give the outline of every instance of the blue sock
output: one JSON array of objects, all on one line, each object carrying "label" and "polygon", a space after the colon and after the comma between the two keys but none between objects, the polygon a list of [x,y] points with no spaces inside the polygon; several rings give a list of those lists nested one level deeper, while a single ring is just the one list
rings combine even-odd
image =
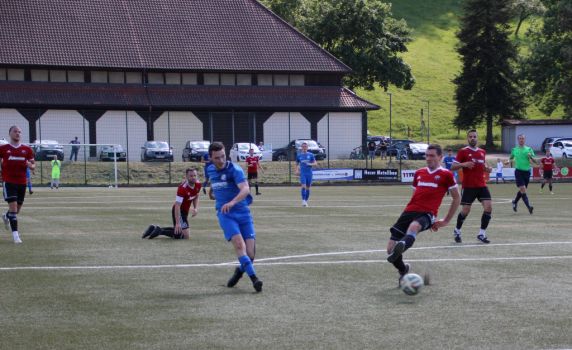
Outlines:
[{"label": "blue sock", "polygon": [[252,263],[251,259],[246,255],[245,255],[238,258],[239,261],[241,266],[241,270],[246,272],[249,275],[247,276],[251,276],[255,275],[255,270]]},{"label": "blue sock", "polygon": [[306,193],[305,200],[308,200],[310,196],[310,189],[306,189]]},{"label": "blue sock", "polygon": [[403,240],[405,243],[405,250],[409,249],[414,243],[416,239],[416,233],[414,232],[407,232],[407,233]]},{"label": "blue sock", "polygon": [[301,196],[302,200],[305,200],[306,194],[306,190],[307,189],[303,188],[301,190]]}]

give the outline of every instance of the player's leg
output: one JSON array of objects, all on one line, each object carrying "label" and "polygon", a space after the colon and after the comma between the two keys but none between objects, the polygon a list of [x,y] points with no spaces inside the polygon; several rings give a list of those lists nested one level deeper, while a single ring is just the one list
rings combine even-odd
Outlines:
[{"label": "player's leg", "polygon": [[[481,224],[477,239],[482,242],[487,244],[491,242],[487,237],[486,231],[488,227],[489,223],[492,218],[492,200],[489,192],[487,188],[487,192],[483,192],[481,201],[483,208],[483,213],[481,219]],[[489,193],[487,200],[486,198],[486,193]]]},{"label": "player's leg", "polygon": [[515,169],[515,183],[518,190],[515,198],[512,202],[513,211],[517,212],[518,201],[522,198],[522,194],[526,192],[526,189],[524,185],[524,181],[523,176],[521,171],[517,169]]},{"label": "player's leg", "polygon": [[262,193],[259,191],[258,178],[258,174],[256,173],[254,174],[253,174],[255,186],[255,193],[256,195],[260,195]]},{"label": "player's leg", "polygon": [[306,180],[306,196],[305,198],[306,204],[309,199],[310,195],[310,191],[312,183],[313,178],[312,173],[308,174],[307,173]]},{"label": "player's leg", "polygon": [[306,197],[306,193],[307,189],[306,184],[306,178],[305,174],[300,173],[301,194],[302,204],[302,206],[306,207],[307,205],[307,203],[305,199]]},{"label": "player's leg", "polygon": [[461,210],[458,215],[456,225],[453,232],[455,243],[462,243],[461,232],[462,225],[463,225],[466,218],[469,214],[471,209],[472,204],[476,198],[476,194],[475,189],[471,188],[463,188],[462,191],[461,206]]},{"label": "player's leg", "polygon": [[19,235],[17,214],[18,214],[23,204],[26,190],[26,185],[8,184],[4,184],[5,193],[5,197],[9,207],[8,212],[4,215],[3,219],[7,228],[11,230],[13,237],[14,243],[18,244],[23,242],[22,241]]},{"label": "player's leg", "polygon": [[529,199],[527,195],[527,191],[526,190],[529,184],[530,178],[530,173],[528,170],[527,172],[523,172],[523,176],[522,174],[524,186],[521,186],[520,190],[522,199],[528,209],[530,214],[533,214],[533,206],[530,204]]}]

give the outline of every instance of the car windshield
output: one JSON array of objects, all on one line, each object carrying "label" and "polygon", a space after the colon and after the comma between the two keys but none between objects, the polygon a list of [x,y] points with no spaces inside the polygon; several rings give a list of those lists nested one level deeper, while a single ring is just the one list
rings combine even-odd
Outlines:
[{"label": "car windshield", "polygon": [[210,143],[208,142],[192,142],[191,145],[192,148],[203,149],[207,149],[210,145]]},{"label": "car windshield", "polygon": [[114,148],[116,152],[123,152],[124,150],[121,145],[118,145],[114,146],[104,146],[102,149],[102,150],[108,152],[112,152]]},{"label": "car windshield", "polygon": [[260,152],[259,148],[255,144],[243,143],[239,143],[238,145],[238,149],[241,151],[248,151],[252,148],[253,149],[255,153]]},{"label": "car windshield", "polygon": [[297,140],[296,143],[296,147],[300,149],[303,143],[307,143],[309,148],[319,148],[318,143],[317,145],[316,141],[310,140]]},{"label": "car windshield", "polygon": [[147,148],[167,148],[169,147],[167,142],[151,142],[147,143]]},{"label": "car windshield", "polygon": [[572,148],[572,143],[564,143],[564,147],[568,148]]}]

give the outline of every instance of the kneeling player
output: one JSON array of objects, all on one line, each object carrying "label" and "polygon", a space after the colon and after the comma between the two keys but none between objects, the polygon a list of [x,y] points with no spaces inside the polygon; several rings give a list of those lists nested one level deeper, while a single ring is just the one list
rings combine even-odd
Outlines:
[{"label": "kneeling player", "polygon": [[[404,263],[402,254],[414,244],[417,234],[428,229],[436,230],[447,225],[453,217],[460,202],[460,196],[454,176],[450,171],[440,167],[442,154],[442,148],[438,145],[431,145],[427,148],[426,155],[427,167],[420,169],[415,172],[413,184],[414,190],[413,196],[400,217],[390,230],[391,236],[387,246],[388,255],[387,260],[395,266],[399,273],[399,280],[409,272],[409,264]],[[452,199],[452,203],[445,218],[435,222],[436,217],[443,198],[449,189]]]},{"label": "kneeling player", "polygon": [[160,235],[164,235],[176,239],[189,239],[189,231],[188,216],[190,211],[192,217],[197,216],[199,205],[199,196],[201,184],[197,179],[197,169],[187,168],[185,176],[185,181],[178,186],[176,198],[175,202],[172,207],[172,217],[174,227],[162,228],[156,225],[150,225],[141,238],[153,239]]}]

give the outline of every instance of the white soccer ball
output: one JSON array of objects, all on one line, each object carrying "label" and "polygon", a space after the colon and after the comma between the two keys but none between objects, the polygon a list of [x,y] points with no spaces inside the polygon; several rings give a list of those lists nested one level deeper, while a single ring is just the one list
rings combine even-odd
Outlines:
[{"label": "white soccer ball", "polygon": [[400,287],[402,291],[406,294],[411,296],[419,293],[420,289],[424,286],[424,282],[421,276],[413,273],[409,273],[402,277],[400,283]]}]

